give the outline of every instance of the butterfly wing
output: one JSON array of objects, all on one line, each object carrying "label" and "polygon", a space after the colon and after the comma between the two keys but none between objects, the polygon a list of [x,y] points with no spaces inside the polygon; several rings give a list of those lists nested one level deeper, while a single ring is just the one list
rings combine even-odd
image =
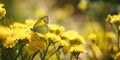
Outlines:
[{"label": "butterfly wing", "polygon": [[32,31],[44,34],[46,34],[49,30],[48,25],[47,27],[48,21],[48,16],[46,16],[42,18],[37,21],[34,25]]},{"label": "butterfly wing", "polygon": [[33,28],[37,28],[36,27],[48,24],[48,16],[45,16],[41,18],[34,24]]},{"label": "butterfly wing", "polygon": [[36,27],[32,30],[35,32],[41,33],[42,34],[46,34],[49,30],[47,25],[43,25],[41,26]]}]

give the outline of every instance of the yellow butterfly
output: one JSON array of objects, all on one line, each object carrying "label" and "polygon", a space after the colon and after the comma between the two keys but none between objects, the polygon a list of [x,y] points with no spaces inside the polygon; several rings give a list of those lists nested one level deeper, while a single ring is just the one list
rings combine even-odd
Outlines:
[{"label": "yellow butterfly", "polygon": [[48,16],[45,16],[41,18],[36,22],[31,30],[34,32],[37,32],[42,34],[46,34],[49,30],[48,25],[47,27],[48,21]]}]

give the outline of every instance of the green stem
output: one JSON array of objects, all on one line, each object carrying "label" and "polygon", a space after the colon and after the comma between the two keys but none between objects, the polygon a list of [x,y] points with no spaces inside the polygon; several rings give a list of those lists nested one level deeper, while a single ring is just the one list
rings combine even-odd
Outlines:
[{"label": "green stem", "polygon": [[119,44],[120,40],[119,42],[119,37],[120,33],[119,26],[117,26],[117,35],[118,43],[117,41],[118,51],[120,50]]},{"label": "green stem", "polygon": [[32,56],[31,60],[33,60],[35,56],[39,53],[40,50],[38,50],[34,52]]},{"label": "green stem", "polygon": [[18,54],[17,55],[14,60],[17,60],[18,57],[22,51],[22,50],[24,46],[22,46],[19,50]]},{"label": "green stem", "polygon": [[22,52],[21,51],[21,56],[22,60],[24,60]]},{"label": "green stem", "polygon": [[78,56],[75,56],[76,60],[78,60]]},{"label": "green stem", "polygon": [[80,59],[79,58],[78,56],[76,60]]},{"label": "green stem", "polygon": [[42,58],[41,56],[41,60],[44,60],[47,53],[49,47],[51,43],[50,41],[46,48],[44,52]]},{"label": "green stem", "polygon": [[56,54],[57,58],[57,60],[60,60],[60,54],[59,50]]},{"label": "green stem", "polygon": [[60,51],[58,50],[62,48],[60,47],[58,47],[57,50],[56,50],[50,55],[49,56],[47,59],[48,59],[58,51]]},{"label": "green stem", "polygon": [[53,55],[59,50],[59,48],[53,52],[47,59],[48,59]]},{"label": "green stem", "polygon": [[72,55],[71,53],[70,60],[72,60]]}]

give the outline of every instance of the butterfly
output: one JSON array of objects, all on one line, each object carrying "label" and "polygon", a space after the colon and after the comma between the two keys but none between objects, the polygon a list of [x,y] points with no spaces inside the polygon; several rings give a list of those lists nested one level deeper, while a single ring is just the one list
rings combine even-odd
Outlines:
[{"label": "butterfly", "polygon": [[30,29],[34,32],[37,32],[42,34],[46,34],[49,30],[48,25],[47,27],[48,21],[48,16],[45,16],[41,18],[34,24],[32,29]]}]

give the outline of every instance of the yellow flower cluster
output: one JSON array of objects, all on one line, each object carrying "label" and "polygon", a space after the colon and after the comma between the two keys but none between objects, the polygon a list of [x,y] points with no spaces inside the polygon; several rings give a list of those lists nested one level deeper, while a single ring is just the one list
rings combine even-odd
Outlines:
[{"label": "yellow flower cluster", "polygon": [[4,4],[0,3],[0,19],[5,16],[6,12],[5,8],[3,8]]},{"label": "yellow flower cluster", "polygon": [[[6,48],[14,48],[18,43],[19,45],[19,41],[23,41],[23,42],[27,40],[29,42],[27,43],[26,43],[25,47],[27,51],[32,52],[32,53],[36,51],[36,50],[40,50],[41,52],[45,50],[46,49],[50,46],[58,48],[57,47],[59,48],[57,49],[61,48],[59,49],[63,48],[64,50],[67,49],[68,49],[67,51],[71,52],[80,53],[85,52],[84,46],[82,45],[86,42],[84,42],[84,38],[77,33],[77,32],[73,30],[65,31],[65,28],[63,26],[56,24],[48,24],[49,32],[45,34],[37,33],[38,32],[33,32],[31,29],[33,26],[35,22],[36,21],[32,19],[28,19],[24,22],[26,23],[20,23],[16,22],[14,23],[9,27],[3,28],[3,26],[0,27],[0,31],[2,31],[1,34],[2,32],[2,36],[0,33],[0,39],[4,40],[3,41],[3,46]],[[48,49],[49,51],[49,48]]]},{"label": "yellow flower cluster", "polygon": [[107,19],[106,20],[106,21],[110,21],[108,22],[115,24],[119,26],[120,24],[120,14],[116,15],[111,16],[113,15],[108,15]]},{"label": "yellow flower cluster", "polygon": [[[77,32],[73,30],[66,31],[60,34],[61,38],[69,43],[69,46],[64,49],[69,48],[69,50],[68,50],[69,52],[77,52],[77,53],[80,53],[80,52],[85,52],[85,49],[83,48],[83,46],[82,46],[85,43],[85,41],[83,37],[79,35]],[[81,47],[82,46],[82,47]],[[81,49],[82,48],[82,49]]]},{"label": "yellow flower cluster", "polygon": [[[69,52],[76,52],[76,51],[80,53],[80,52],[84,52],[85,50],[82,45],[85,43],[85,41],[83,37],[79,35],[80,34],[73,30],[68,30],[68,31],[65,31],[65,28],[62,26],[56,24],[50,24],[48,25],[50,30],[49,33],[46,34],[47,36],[46,36],[46,39],[48,37],[48,40],[53,40],[53,42],[55,42],[58,46],[62,46],[64,48],[65,47],[65,49],[68,49],[67,51],[69,51]],[[78,48],[75,47],[77,46]],[[82,48],[81,50],[80,48]],[[79,48],[79,47],[81,47]],[[79,47],[78,46],[79,46]],[[82,46],[82,47],[81,46]],[[84,50],[84,51],[83,50]]]},{"label": "yellow flower cluster", "polygon": [[30,27],[29,30],[25,24],[17,23],[18,22],[14,23],[11,27],[12,36],[19,40],[20,38],[22,40],[26,38],[29,38],[30,33],[29,35],[30,32],[31,34]]},{"label": "yellow flower cluster", "polygon": [[11,37],[7,37],[6,40],[3,45],[5,46],[3,47],[10,48],[11,48],[15,46],[17,42],[15,38]]},{"label": "yellow flower cluster", "polygon": [[48,27],[49,25],[50,32],[57,34],[59,34],[65,30],[66,29],[62,26],[55,24],[49,24]]},{"label": "yellow flower cluster", "polygon": [[4,45],[3,43],[4,47],[9,48],[11,48],[15,46],[18,40],[22,40],[27,39],[29,42],[30,40],[32,31],[30,30],[30,26],[28,25],[34,25],[30,23],[31,21],[27,22],[26,23],[26,24],[16,22],[12,25],[10,27],[6,27],[2,26],[0,27],[0,31],[3,31],[1,33],[3,34],[0,34],[0,39],[4,41]]},{"label": "yellow flower cluster", "polygon": [[[48,33],[44,36],[48,39],[46,40],[51,40],[56,43],[62,40],[60,36],[60,34],[66,29],[64,27],[56,24],[50,24],[48,25],[49,29],[49,33]],[[64,44],[63,43],[63,45],[64,45]]]},{"label": "yellow flower cluster", "polygon": [[79,35],[76,31],[70,30],[68,31],[66,31],[60,34],[61,37],[66,40],[70,41],[71,44],[77,44],[86,43],[83,41],[85,41],[83,37]]}]

